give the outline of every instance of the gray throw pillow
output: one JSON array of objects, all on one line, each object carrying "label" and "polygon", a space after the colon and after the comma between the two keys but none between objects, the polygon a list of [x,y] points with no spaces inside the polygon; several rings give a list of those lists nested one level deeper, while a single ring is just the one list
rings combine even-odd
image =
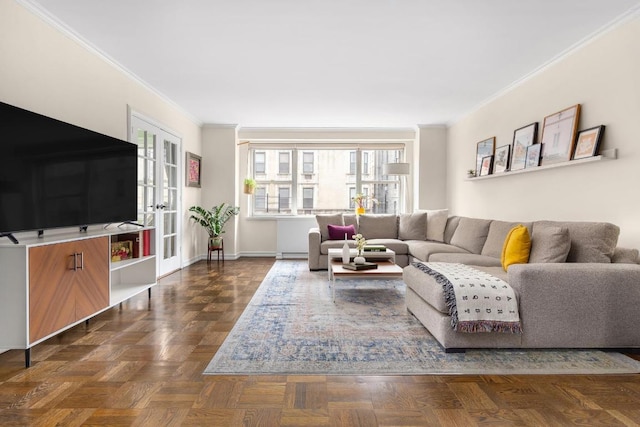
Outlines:
[{"label": "gray throw pillow", "polygon": [[614,252],[612,259],[612,263],[619,263],[636,264],[640,263],[639,254],[638,249],[634,249],[628,248],[617,247]]},{"label": "gray throw pillow", "polygon": [[444,243],[451,244],[451,239],[452,239],[456,229],[459,224],[461,217],[457,216],[450,216],[447,220],[445,229],[444,234]]},{"label": "gray throw pillow", "polygon": [[478,219],[475,218],[461,217],[458,225],[451,240],[451,244],[475,254],[480,254],[485,243],[488,233],[490,224],[492,220]]},{"label": "gray throw pillow", "polygon": [[448,217],[448,209],[440,209],[438,210],[427,210],[427,240],[440,242],[444,242],[445,229],[447,225]]},{"label": "gray throw pillow", "polygon": [[427,212],[417,212],[410,214],[400,214],[399,218],[398,233],[398,238],[402,240],[426,240],[427,234]]},{"label": "gray throw pillow", "polygon": [[539,221],[535,223],[534,228],[539,225],[546,226],[567,227],[571,241],[571,247],[566,262],[589,263],[610,263],[614,253],[620,231],[619,227],[613,224],[604,222],[570,221]]},{"label": "gray throw pillow", "polygon": [[345,226],[350,225],[354,225],[357,233],[358,227],[358,216],[355,214],[343,214],[343,218],[344,224]]},{"label": "gray throw pillow", "polygon": [[377,239],[398,239],[398,219],[396,215],[377,215],[365,214],[359,216],[359,221],[358,233],[362,234],[366,240]]},{"label": "gray throw pillow", "polygon": [[539,226],[535,225],[533,230],[532,237],[532,245],[529,259],[529,263],[565,263],[571,246],[571,241],[568,228],[564,227],[546,226]]},{"label": "gray throw pillow", "polygon": [[317,214],[316,218],[321,235],[321,241],[325,241],[329,239],[328,225],[344,225],[343,218],[342,214]]}]

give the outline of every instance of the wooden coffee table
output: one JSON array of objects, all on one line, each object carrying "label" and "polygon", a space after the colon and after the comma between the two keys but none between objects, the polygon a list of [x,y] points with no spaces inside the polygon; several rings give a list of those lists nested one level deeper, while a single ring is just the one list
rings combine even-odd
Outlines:
[{"label": "wooden coffee table", "polygon": [[[372,251],[364,253],[364,257],[370,262],[377,262],[386,260],[395,263],[395,252],[392,250],[387,248],[386,251]],[[332,278],[331,274],[332,268],[331,262],[334,260],[340,261],[341,265],[342,255],[342,249],[328,249],[328,269],[329,277],[330,281]],[[353,258],[357,255],[357,250],[353,247],[350,251],[350,257]]]},{"label": "wooden coffee table", "polygon": [[402,278],[403,269],[390,260],[384,260],[376,261],[379,267],[375,269],[359,270],[351,270],[343,268],[341,259],[329,259],[329,275],[333,301],[335,302],[335,287],[337,279],[385,279],[394,278],[392,279]]}]

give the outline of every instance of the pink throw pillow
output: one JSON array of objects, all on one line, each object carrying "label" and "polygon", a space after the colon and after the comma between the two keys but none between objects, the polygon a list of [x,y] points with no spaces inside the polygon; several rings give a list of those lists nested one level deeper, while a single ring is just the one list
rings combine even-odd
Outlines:
[{"label": "pink throw pillow", "polygon": [[348,240],[352,239],[352,236],[356,234],[355,226],[353,224],[345,226],[337,225],[333,225],[329,224],[328,227],[329,240],[344,240],[346,234]]}]

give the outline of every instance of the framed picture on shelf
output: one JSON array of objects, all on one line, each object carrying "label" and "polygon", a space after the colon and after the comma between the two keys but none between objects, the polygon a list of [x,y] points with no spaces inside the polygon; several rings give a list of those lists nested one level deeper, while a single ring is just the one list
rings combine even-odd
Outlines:
[{"label": "framed picture on shelf", "polygon": [[542,144],[538,143],[527,147],[526,160],[526,168],[536,167],[540,165],[540,160]]},{"label": "framed picture on shelf", "polygon": [[581,159],[597,155],[602,137],[605,129],[605,125],[602,125],[580,131],[578,134],[574,155],[573,153],[573,159]]},{"label": "framed picture on shelf", "polygon": [[548,116],[544,118],[542,133],[542,137],[541,141],[544,145],[544,150],[541,157],[541,164],[545,165],[568,161],[571,159],[573,151],[580,112],[580,103]]},{"label": "framed picture on shelf", "polygon": [[491,174],[491,172],[493,157],[491,154],[490,156],[486,156],[482,158],[480,172],[479,176],[486,176]]},{"label": "framed picture on shelf", "polygon": [[191,187],[201,187],[201,157],[190,152],[186,152],[186,186]]},{"label": "framed picture on shelf", "polygon": [[481,170],[483,159],[487,156],[493,156],[495,148],[495,137],[491,137],[477,143],[476,158],[476,175],[481,176]]},{"label": "framed picture on shelf", "polygon": [[500,147],[496,148],[495,153],[493,164],[493,172],[494,174],[498,173],[502,173],[509,170],[510,152],[510,145],[505,145]]},{"label": "framed picture on shelf", "polygon": [[526,167],[527,148],[537,142],[538,121],[515,130],[513,140],[511,154],[510,170],[513,171],[523,169]]}]

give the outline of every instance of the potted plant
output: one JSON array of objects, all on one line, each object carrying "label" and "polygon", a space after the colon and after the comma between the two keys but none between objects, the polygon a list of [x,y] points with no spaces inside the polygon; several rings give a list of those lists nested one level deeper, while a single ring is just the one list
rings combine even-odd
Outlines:
[{"label": "potted plant", "polygon": [[367,200],[371,200],[372,204],[374,204],[378,203],[377,198],[376,200],[373,196],[365,195],[361,194],[363,193],[358,193],[352,199],[356,206],[356,215],[360,215],[365,213],[365,205],[367,201]]},{"label": "potted plant", "polygon": [[206,230],[209,236],[209,248],[213,249],[221,247],[221,234],[225,232],[223,228],[225,225],[231,218],[239,213],[239,207],[233,207],[224,203],[214,207],[210,210],[207,210],[199,206],[193,206],[189,208],[189,211],[193,213],[190,217],[192,219]]},{"label": "potted plant", "polygon": [[253,194],[255,189],[256,183],[256,181],[252,178],[245,178],[244,181],[244,193],[247,194]]}]

